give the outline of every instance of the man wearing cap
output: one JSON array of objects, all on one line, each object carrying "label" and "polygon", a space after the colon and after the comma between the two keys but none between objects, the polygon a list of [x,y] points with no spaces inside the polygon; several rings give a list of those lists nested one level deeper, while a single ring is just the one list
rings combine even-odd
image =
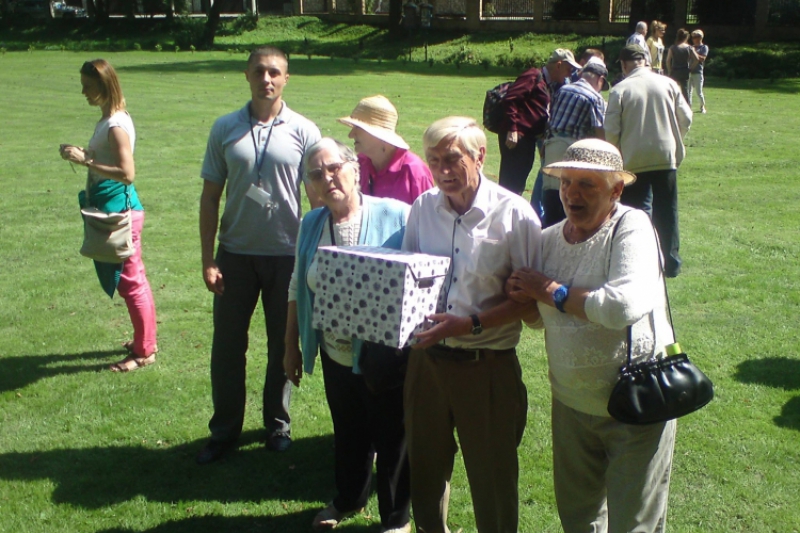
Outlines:
[{"label": "man wearing cap", "polygon": [[[267,367],[263,401],[263,422],[267,432],[267,449],[284,452],[291,444],[289,408],[291,385],[283,370],[283,360],[289,283],[294,265],[294,256],[301,211],[299,187],[302,175],[301,162],[305,150],[320,139],[320,131],[312,122],[289,109],[281,97],[289,78],[287,56],[275,47],[263,46],[250,53],[245,72],[252,98],[242,109],[217,119],[212,127],[201,172],[204,183],[200,203],[200,233],[203,275],[208,290],[214,294],[214,332],[211,353],[211,378],[214,413],[209,423],[211,438],[195,459],[199,465],[217,460],[234,447],[243,427],[246,397],[245,372],[250,321],[260,295],[265,315],[267,335]],[[223,190],[226,196],[221,222],[219,213]],[[218,228],[219,245],[215,257],[214,251]]]},{"label": "man wearing cap", "polygon": [[482,172],[486,154],[486,136],[473,118],[449,117],[437,121],[425,131],[422,144],[437,187],[422,194],[411,207],[402,249],[452,258],[436,314],[427,317],[435,325],[415,337],[419,341],[409,359],[404,394],[406,433],[411,471],[411,495],[417,531],[428,533],[448,533],[447,518],[451,475],[458,446],[453,431],[457,432],[470,487],[478,533],[518,533],[518,448],[527,421],[527,397],[515,348],[520,338],[522,317],[535,309],[529,303],[517,304],[504,295],[504,285],[512,271],[524,265],[537,269],[541,261],[541,231],[538,218],[525,200],[487,179]]},{"label": "man wearing cap", "polygon": [[703,43],[704,35],[703,30],[697,29],[691,32],[692,45],[696,53],[698,61],[696,65],[690,71],[687,95],[687,100],[690,107],[692,106],[692,96],[695,91],[700,101],[702,114],[706,114],[705,98],[703,92],[704,77],[703,73],[704,69],[704,64],[709,52],[709,47]]},{"label": "man wearing cap", "polygon": [[644,50],[646,63],[647,66],[651,65],[652,61],[649,50],[649,47],[646,42],[647,28],[648,30],[647,23],[643,21],[639,21],[636,25],[634,33],[626,40],[626,45],[638,45]]},{"label": "man wearing cap", "polygon": [[387,98],[381,94],[361,99],[349,117],[340,117],[339,122],[352,128],[348,137],[354,140],[354,149],[358,155],[360,170],[360,181],[362,189],[370,195],[383,198],[392,198],[411,204],[423,192],[431,188],[433,184],[431,172],[419,156],[410,151],[408,145],[401,136],[396,133],[398,118],[397,110]]},{"label": "man wearing cap", "polygon": [[628,45],[621,50],[620,58],[624,79],[611,89],[605,120],[605,139],[618,147],[622,153],[625,169],[638,175],[636,182],[624,190],[621,201],[627,205],[643,209],[650,214],[658,232],[665,263],[665,276],[674,278],[680,273],[681,261],[679,253],[677,170],[685,156],[683,140],[692,123],[692,112],[682,95],[678,84],[672,79],[657,74],[647,67],[644,49],[637,45]]},{"label": "man wearing cap", "polygon": [[[560,48],[553,51],[547,63],[542,70],[544,76],[547,84],[551,102],[558,91],[573,80],[575,74],[583,68],[583,64],[576,62],[574,56],[570,50]],[[544,207],[542,203],[544,174],[542,173],[543,163],[537,174],[532,192],[531,203],[540,218],[544,216]],[[537,146],[541,154],[544,158],[543,139],[539,139]]]},{"label": "man wearing cap", "polygon": [[[582,70],[578,81],[564,86],[556,93],[552,103],[547,138],[544,144],[544,166],[563,160],[566,149],[578,140],[590,137],[604,139],[604,125],[605,103],[600,93],[601,90],[608,90],[609,86],[606,80],[608,72],[603,61],[595,57],[591,57]],[[564,219],[565,215],[559,193],[559,179],[544,175],[542,202],[544,214],[541,225],[546,228]]]}]

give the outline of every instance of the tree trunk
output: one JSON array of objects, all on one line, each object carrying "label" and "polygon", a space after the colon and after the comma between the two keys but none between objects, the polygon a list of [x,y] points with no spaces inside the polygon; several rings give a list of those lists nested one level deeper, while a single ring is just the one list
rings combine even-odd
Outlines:
[{"label": "tree trunk", "polygon": [[214,44],[215,35],[219,25],[221,9],[221,2],[217,0],[211,6],[207,14],[207,19],[202,38],[202,45],[204,49],[212,49]]},{"label": "tree trunk", "polygon": [[394,38],[402,37],[403,35],[402,26],[403,0],[389,0],[389,35]]}]

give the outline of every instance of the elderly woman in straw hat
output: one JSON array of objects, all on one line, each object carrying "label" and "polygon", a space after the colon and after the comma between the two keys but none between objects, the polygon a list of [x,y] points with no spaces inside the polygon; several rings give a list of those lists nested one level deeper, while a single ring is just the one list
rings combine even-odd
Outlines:
[{"label": "elderly woman in straw hat", "polygon": [[408,533],[410,502],[409,469],[405,443],[402,376],[397,385],[379,390],[372,389],[364,372],[362,348],[370,351],[371,345],[360,340],[315,329],[312,320],[317,284],[316,251],[321,246],[369,245],[400,249],[410,207],[400,201],[361,194],[359,187],[360,176],[356,156],[350,148],[331,138],[324,138],[306,151],[303,162],[305,184],[321,199],[323,206],[310,212],[303,218],[298,237],[295,265],[289,288],[289,300],[285,341],[284,367],[288,380],[299,387],[303,372],[312,373],[318,354],[321,363],[326,399],[333,419],[336,497],[313,518],[312,527],[318,531],[336,528],[343,520],[363,510],[371,491],[373,462],[376,462],[378,506],[383,533]]},{"label": "elderly woman in straw hat", "polygon": [[628,326],[631,330],[632,356],[635,362],[650,358],[674,340],[667,318],[658,247],[653,227],[645,213],[618,203],[624,187],[635,181],[635,176],[623,170],[621,154],[613,145],[595,138],[578,141],[568,148],[563,161],[546,166],[544,172],[560,180],[560,196],[567,219],[543,231],[543,259],[541,272],[525,269],[514,272],[507,283],[507,294],[518,301],[537,301],[526,321],[534,327],[544,327],[552,395],[552,431],[555,495],[564,533],[593,531],[628,532],[662,532],[665,523],[676,421],[642,426],[626,425],[612,418],[607,411],[609,396],[628,354]]},{"label": "elderly woman in straw hat", "polygon": [[411,205],[420,194],[433,187],[432,175],[426,164],[416,155],[409,150],[409,145],[395,132],[398,119],[398,113],[390,101],[381,94],[361,99],[349,117],[340,118],[338,122],[351,127],[350,138],[354,140],[354,148],[358,155],[363,188],[369,194],[376,197],[393,198]]}]

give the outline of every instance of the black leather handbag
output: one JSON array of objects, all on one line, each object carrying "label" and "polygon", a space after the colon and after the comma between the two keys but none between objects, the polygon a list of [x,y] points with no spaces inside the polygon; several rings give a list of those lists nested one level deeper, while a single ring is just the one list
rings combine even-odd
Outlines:
[{"label": "black leather handbag", "polygon": [[610,396],[607,409],[610,415],[621,422],[634,425],[643,425],[663,422],[684,416],[705,406],[713,399],[714,393],[712,381],[691,362],[685,353],[679,353],[660,359],[647,361],[632,365],[630,349],[631,341],[631,327],[628,326],[628,362],[620,371],[619,378]]},{"label": "black leather handbag", "polygon": [[[621,368],[618,381],[612,390],[607,407],[609,414],[615,419],[627,424],[638,425],[661,423],[678,418],[698,410],[706,405],[713,399],[714,393],[712,381],[692,363],[676,342],[666,347],[667,357],[632,364],[632,327],[628,325],[627,332],[628,353],[626,365]],[[663,273],[663,266],[659,253],[659,263],[670,325],[673,331],[673,339],[676,339],[667,288]]]}]

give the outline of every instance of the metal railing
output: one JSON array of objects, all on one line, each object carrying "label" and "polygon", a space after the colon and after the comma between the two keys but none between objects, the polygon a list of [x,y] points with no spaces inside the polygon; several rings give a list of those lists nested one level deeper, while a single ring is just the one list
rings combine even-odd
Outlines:
[{"label": "metal railing", "polygon": [[521,19],[533,19],[534,15],[534,0],[496,0],[486,1],[483,2],[483,8],[482,13],[484,18]]},{"label": "metal railing", "polygon": [[335,0],[334,6],[333,13],[338,14],[359,14],[361,9],[360,0]]},{"label": "metal railing", "polygon": [[435,16],[444,17],[466,17],[466,0],[434,0],[430,2],[434,7],[433,13],[434,12]]},{"label": "metal railing", "polygon": [[611,16],[610,18],[611,22],[626,23],[630,21],[631,5],[631,0],[612,0],[611,7]]},{"label": "metal railing", "polygon": [[302,0],[302,8],[304,14],[324,14],[328,13],[328,0]]}]

